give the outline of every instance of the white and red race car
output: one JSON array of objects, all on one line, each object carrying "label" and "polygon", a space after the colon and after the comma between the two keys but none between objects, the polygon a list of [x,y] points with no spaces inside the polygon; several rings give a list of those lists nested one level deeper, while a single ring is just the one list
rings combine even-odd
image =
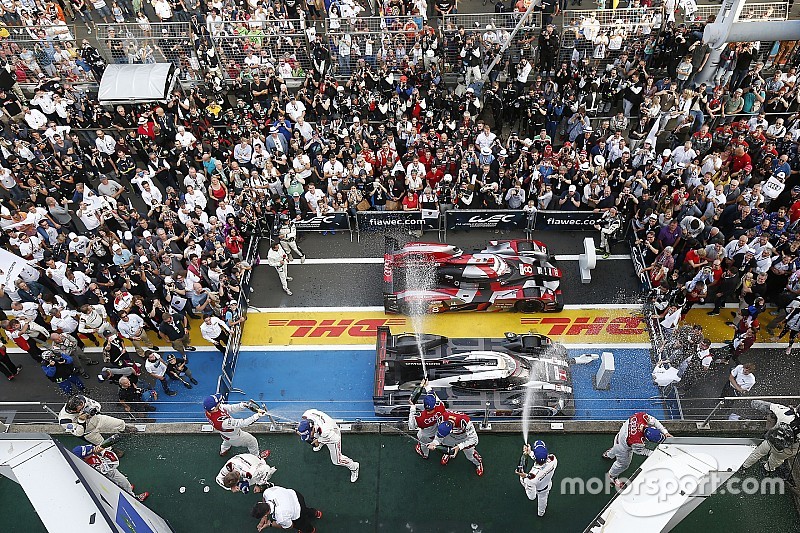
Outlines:
[{"label": "white and red race car", "polygon": [[560,311],[563,307],[560,285],[561,272],[543,244],[532,240],[515,240],[491,241],[486,248],[472,253],[467,253],[455,246],[439,243],[411,242],[399,248],[393,239],[387,239],[387,247],[384,257],[384,307],[387,312],[407,314],[420,314],[462,310],[489,311],[515,310],[525,312]]}]

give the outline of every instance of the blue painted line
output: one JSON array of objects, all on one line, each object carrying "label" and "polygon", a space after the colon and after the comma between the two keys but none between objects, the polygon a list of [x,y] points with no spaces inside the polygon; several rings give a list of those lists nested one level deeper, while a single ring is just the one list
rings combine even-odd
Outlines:
[{"label": "blue painted line", "polygon": [[[374,352],[359,350],[313,350],[301,351],[240,352],[233,386],[244,391],[247,397],[265,402],[279,421],[296,421],[306,409],[317,408],[327,412],[335,418],[371,420],[387,420],[374,415],[372,400],[374,372]],[[658,390],[650,378],[650,357],[647,349],[614,349],[616,368],[610,391],[598,391],[592,387],[592,378],[599,367],[599,360],[587,365],[572,365],[574,394],[577,399],[575,420],[613,420],[626,418],[635,411],[644,410],[661,419],[665,418]],[[589,351],[584,349],[569,350],[573,357]]]}]

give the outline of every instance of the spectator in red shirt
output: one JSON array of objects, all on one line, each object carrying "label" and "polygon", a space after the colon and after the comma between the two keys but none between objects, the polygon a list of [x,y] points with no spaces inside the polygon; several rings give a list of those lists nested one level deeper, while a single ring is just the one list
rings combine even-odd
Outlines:
[{"label": "spectator in red shirt", "polygon": [[229,234],[225,240],[225,245],[227,249],[233,257],[240,260],[242,259],[242,255],[244,240],[244,238],[238,234],[238,230],[235,228],[231,228]]},{"label": "spectator in red shirt", "polygon": [[402,206],[404,211],[414,211],[419,210],[419,198],[416,192],[410,190],[405,196],[402,201]]},{"label": "spectator in red shirt", "polygon": [[800,185],[795,185],[791,190],[791,204],[788,212],[790,224],[792,224],[797,221],[800,217]]},{"label": "spectator in red shirt", "polygon": [[752,160],[749,154],[745,150],[743,146],[737,146],[734,151],[731,161],[731,169],[732,175],[737,175],[749,166],[752,171]]}]

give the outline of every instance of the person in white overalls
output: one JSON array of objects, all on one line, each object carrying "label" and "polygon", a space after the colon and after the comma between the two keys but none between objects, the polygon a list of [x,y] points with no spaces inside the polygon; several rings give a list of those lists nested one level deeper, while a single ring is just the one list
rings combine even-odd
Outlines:
[{"label": "person in white overalls", "polygon": [[545,444],[541,439],[534,442],[533,448],[527,443],[523,448],[523,453],[534,459],[534,465],[527,474],[520,466],[517,471],[520,481],[526,492],[527,497],[531,500],[537,500],[538,508],[538,516],[543,516],[546,510],[549,494],[552,487],[552,479],[557,467],[558,461],[554,454],[550,454]]}]

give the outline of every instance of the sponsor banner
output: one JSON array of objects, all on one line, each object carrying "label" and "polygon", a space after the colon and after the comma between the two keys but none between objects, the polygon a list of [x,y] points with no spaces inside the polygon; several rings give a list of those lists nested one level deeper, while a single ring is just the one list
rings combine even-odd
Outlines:
[{"label": "sponsor banner", "polygon": [[523,230],[527,227],[528,219],[528,215],[523,211],[493,211],[457,210],[447,211],[445,217],[447,230],[484,229]]},{"label": "sponsor banner", "polygon": [[[532,315],[501,313],[457,313],[425,316],[422,320],[424,332],[456,338],[502,338],[507,331],[524,332],[532,331],[547,335],[561,342],[572,343],[645,343],[649,341],[645,327],[640,318],[620,309],[601,309],[597,310],[566,310],[559,313]],[[303,313],[249,313],[242,341],[245,346],[275,345],[374,344],[378,326],[389,326],[393,333],[414,331],[410,318],[399,315],[388,315],[378,311],[340,312],[311,310]]]},{"label": "sponsor banner", "polygon": [[297,231],[324,231],[349,230],[349,220],[347,212],[334,212],[319,216],[315,216],[311,218],[295,222]]},{"label": "sponsor banner", "polygon": [[[426,221],[421,211],[365,211],[357,213],[357,222],[359,231],[383,231],[400,229],[403,230],[416,230],[425,229]],[[430,227],[438,229],[438,225]]]},{"label": "sponsor banner", "polygon": [[535,225],[535,230],[576,230],[595,231],[594,225],[601,219],[603,213],[596,213],[588,211],[539,211],[536,216]]}]

